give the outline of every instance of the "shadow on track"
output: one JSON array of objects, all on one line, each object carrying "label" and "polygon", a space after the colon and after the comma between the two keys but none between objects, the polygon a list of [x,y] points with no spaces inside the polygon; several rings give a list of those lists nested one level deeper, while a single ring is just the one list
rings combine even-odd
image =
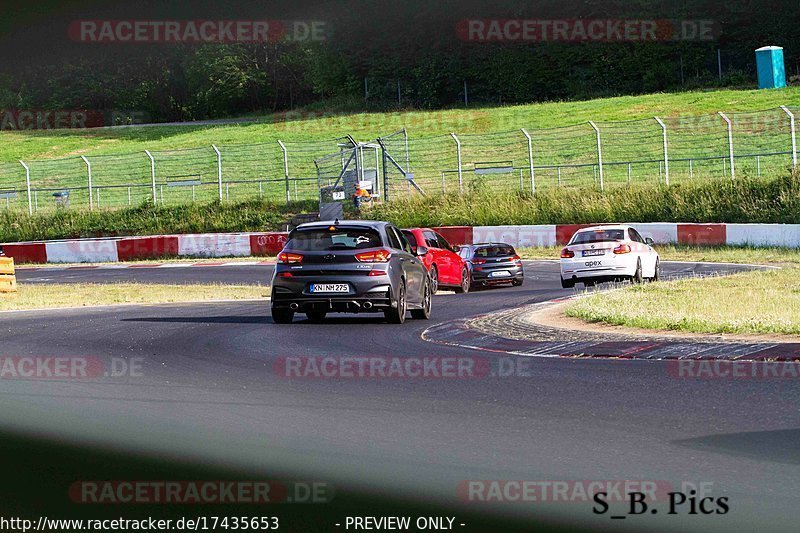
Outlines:
[{"label": "shadow on track", "polygon": [[745,457],[773,462],[796,465],[800,463],[800,448],[797,447],[797,443],[800,439],[800,429],[789,429],[785,430],[757,431],[705,436],[696,438],[672,441],[675,444],[694,449]]},{"label": "shadow on track", "polygon": [[[178,323],[190,323],[201,324],[205,323],[214,324],[275,324],[270,316],[266,315],[264,316],[221,316],[199,317],[149,317],[121,319],[122,322]],[[359,325],[370,324],[386,324],[385,319],[381,316],[365,317],[335,317],[327,318],[320,322],[314,322],[304,318],[304,314],[299,314],[293,325],[350,325],[355,324]],[[417,322],[410,319],[407,322]]]},{"label": "shadow on track", "polygon": [[164,323],[192,323],[231,324],[273,324],[272,320],[267,316],[229,316],[187,317],[183,316],[179,317],[153,317],[131,318],[121,319],[122,322],[141,322]]}]

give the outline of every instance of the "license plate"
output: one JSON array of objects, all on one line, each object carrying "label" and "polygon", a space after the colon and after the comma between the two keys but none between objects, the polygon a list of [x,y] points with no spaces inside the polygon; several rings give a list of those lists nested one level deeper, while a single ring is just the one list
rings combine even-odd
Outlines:
[{"label": "license plate", "polygon": [[591,256],[599,256],[604,255],[605,251],[601,249],[599,250],[585,250],[581,253],[584,257]]},{"label": "license plate", "polygon": [[310,293],[349,293],[349,284],[312,284],[310,287]]},{"label": "license plate", "polygon": [[490,277],[508,277],[511,275],[509,271],[496,271],[490,273]]}]

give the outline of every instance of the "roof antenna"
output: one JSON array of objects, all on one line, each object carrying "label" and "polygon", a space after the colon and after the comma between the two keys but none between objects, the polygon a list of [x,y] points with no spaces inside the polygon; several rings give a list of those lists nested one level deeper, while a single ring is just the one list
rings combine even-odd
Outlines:
[{"label": "roof antenna", "polygon": [[334,221],[334,225],[339,225],[340,223],[338,218],[337,217]]}]

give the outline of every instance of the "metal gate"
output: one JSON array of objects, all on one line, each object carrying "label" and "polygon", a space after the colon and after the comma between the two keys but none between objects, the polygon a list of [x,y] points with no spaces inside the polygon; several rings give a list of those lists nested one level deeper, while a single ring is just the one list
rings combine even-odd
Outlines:
[{"label": "metal gate", "polygon": [[411,169],[411,160],[407,133],[404,129],[394,133],[377,139],[382,153],[382,160],[384,201],[389,201],[390,197],[396,197],[397,195],[418,193],[424,196],[426,194]]},{"label": "metal gate", "polygon": [[339,144],[340,151],[314,160],[317,170],[320,204],[320,218],[325,221],[343,217],[345,204],[353,200],[357,189],[366,191],[368,195],[363,197],[361,201],[368,202],[377,201],[384,196],[384,187],[379,178],[382,174],[382,149],[378,141],[360,143],[348,135],[347,140]]}]

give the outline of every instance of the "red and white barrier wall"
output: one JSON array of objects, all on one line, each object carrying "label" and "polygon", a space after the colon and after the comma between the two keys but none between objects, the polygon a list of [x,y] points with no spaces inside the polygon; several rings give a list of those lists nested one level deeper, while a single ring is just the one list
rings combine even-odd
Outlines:
[{"label": "red and white barrier wall", "polygon": [[[632,223],[644,238],[651,237],[657,245],[670,243],[702,246],[721,245],[737,245],[770,246],[793,248],[800,247],[800,224],[703,224],[681,223]],[[452,227],[437,229],[453,244],[469,244],[483,242],[503,242],[518,247],[533,247],[556,246],[566,244],[576,230],[595,224],[570,224],[566,225],[539,225]]]},{"label": "red and white barrier wall", "polygon": [[273,256],[280,252],[286,241],[287,233],[226,233],[89,239],[3,244],[4,254],[14,258],[16,263],[69,263],[110,262],[154,259],[174,257],[230,257]]},{"label": "red and white barrier wall", "polygon": [[[263,233],[223,233],[89,239],[3,244],[5,254],[14,258],[17,263],[92,263],[155,259],[174,257],[212,258],[225,257],[274,256],[282,249],[287,237],[286,233],[267,232]],[[643,236],[652,238],[656,244],[674,243],[692,245],[746,245],[800,248],[800,224],[695,224],[673,223],[632,223]],[[556,246],[566,244],[576,230],[592,224],[567,225],[465,226],[435,228],[453,244],[470,244],[482,242],[503,242],[518,247],[533,247]]]}]

